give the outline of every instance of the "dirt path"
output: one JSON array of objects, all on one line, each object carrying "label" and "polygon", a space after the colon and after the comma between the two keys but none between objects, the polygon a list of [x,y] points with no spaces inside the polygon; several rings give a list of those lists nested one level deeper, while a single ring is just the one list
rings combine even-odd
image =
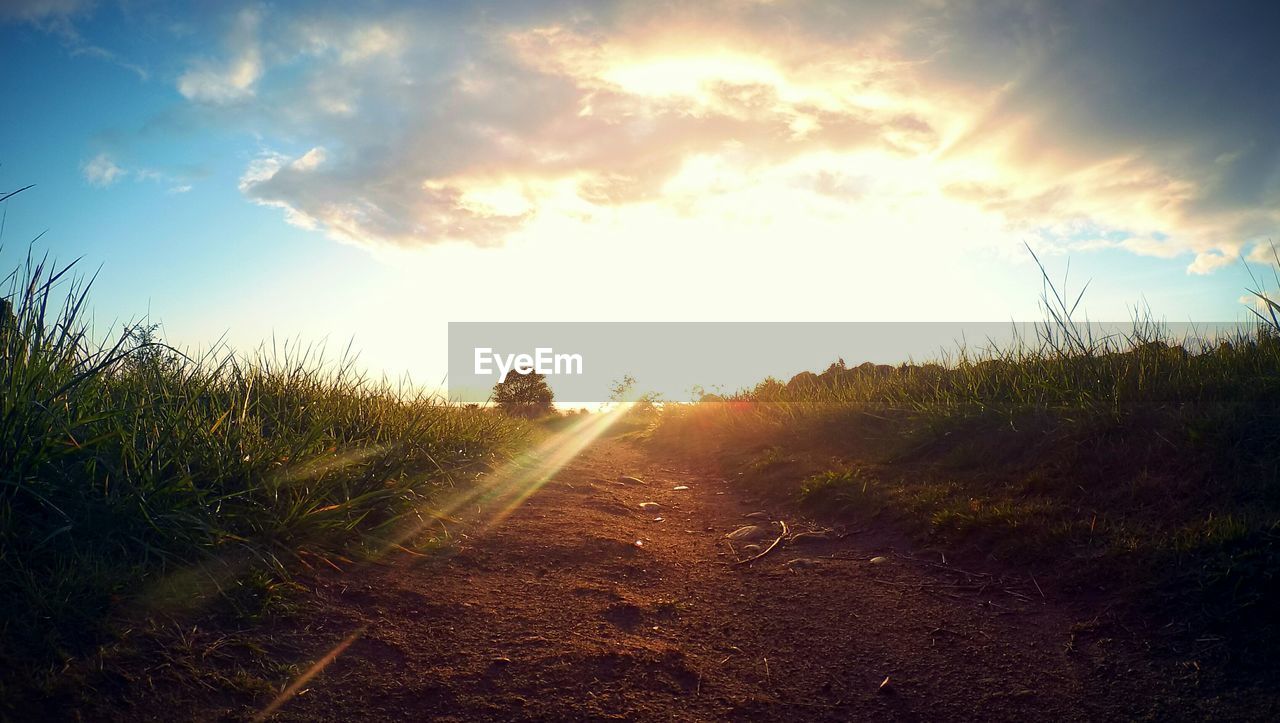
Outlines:
[{"label": "dirt path", "polygon": [[[449,551],[328,579],[318,587],[317,612],[298,623],[325,646],[338,645],[331,662],[273,714],[273,720],[455,720],[564,719],[695,720],[1069,719],[1199,717],[1221,710],[1187,707],[1196,693],[1060,605],[1031,584],[986,584],[990,579],[947,571],[936,554],[915,560],[868,531],[821,543],[789,544],[751,565],[735,566],[722,537],[759,509],[740,499],[727,482],[648,458],[629,445],[603,441],[579,456],[497,526],[473,525]],[[206,715],[240,717],[246,709],[236,706]],[[638,476],[648,484],[618,483],[623,474]],[[641,502],[663,505],[654,513],[640,511]],[[788,516],[785,510],[765,510],[774,519]],[[798,557],[818,562],[787,565]]]}]

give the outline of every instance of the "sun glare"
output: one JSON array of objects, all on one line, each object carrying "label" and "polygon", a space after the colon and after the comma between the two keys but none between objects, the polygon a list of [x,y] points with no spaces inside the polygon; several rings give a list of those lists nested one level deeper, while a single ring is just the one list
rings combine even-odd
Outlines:
[{"label": "sun glare", "polygon": [[668,56],[619,64],[602,71],[600,78],[616,85],[626,92],[642,96],[661,97],[679,96],[707,100],[706,89],[719,83],[735,85],[762,85],[777,86],[783,84],[783,77],[773,65],[761,59],[745,55],[722,54],[705,56]]},{"label": "sun glare", "polygon": [[461,207],[478,214],[492,216],[518,216],[532,212],[534,208],[527,191],[519,182],[511,180],[488,184],[478,183],[467,187],[460,200]]},{"label": "sun glare", "polygon": [[[406,550],[404,544],[419,536],[432,521],[452,518],[474,510],[474,521],[479,529],[490,529],[501,524],[525,502],[592,443],[625,416],[625,409],[619,409],[608,412],[584,415],[562,431],[553,434],[531,450],[521,455],[438,507],[423,510],[422,518],[426,521],[403,532],[385,546],[387,550]],[[260,721],[268,719],[333,662],[364,633],[366,628],[361,626],[320,657],[267,705],[253,720]]]}]

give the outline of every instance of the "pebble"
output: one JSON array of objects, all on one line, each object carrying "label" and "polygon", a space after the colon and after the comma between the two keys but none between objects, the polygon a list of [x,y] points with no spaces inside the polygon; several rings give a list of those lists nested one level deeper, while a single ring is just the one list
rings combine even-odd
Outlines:
[{"label": "pebble", "polygon": [[661,509],[662,506],[658,503],[654,502],[643,502],[638,505],[641,510],[649,512],[653,512]]}]

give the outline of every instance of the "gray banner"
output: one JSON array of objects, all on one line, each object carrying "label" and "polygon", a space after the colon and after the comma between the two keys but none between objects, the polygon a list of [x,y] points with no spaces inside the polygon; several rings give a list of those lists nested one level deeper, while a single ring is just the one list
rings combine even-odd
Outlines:
[{"label": "gray banner", "polygon": [[[636,379],[633,393],[654,393],[669,401],[686,401],[695,397],[695,389],[723,393],[751,387],[770,376],[785,381],[803,371],[821,372],[839,358],[852,367],[865,362],[894,365],[906,362],[955,362],[962,352],[978,358],[994,347],[1008,349],[1016,345],[1035,349],[1043,343],[1045,331],[1041,324],[1001,322],[847,322],[627,322],[451,322],[448,334],[448,397],[457,402],[484,403],[507,370],[544,372],[558,404],[597,404],[610,401],[612,387],[626,375]],[[1249,328],[1236,322],[1200,324],[1165,324],[1162,329],[1167,338],[1193,349],[1218,338],[1243,332]],[[1075,332],[1084,343],[1125,349],[1134,329],[1132,322],[1094,323],[1076,325]],[[1057,345],[1075,343],[1063,339],[1058,331]]]}]

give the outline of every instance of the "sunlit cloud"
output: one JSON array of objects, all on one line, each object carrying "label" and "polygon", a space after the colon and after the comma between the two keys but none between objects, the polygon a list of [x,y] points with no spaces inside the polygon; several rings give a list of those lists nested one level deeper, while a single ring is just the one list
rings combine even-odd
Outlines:
[{"label": "sunlit cloud", "polygon": [[1177,87],[1149,74],[1188,52],[1168,38],[1191,32],[1197,9],[1165,13],[1159,33],[1113,33],[1107,24],[1130,11],[1024,4],[929,2],[874,5],[722,2],[656,12],[626,2],[570,13],[554,5],[531,4],[507,15],[401,9],[350,15],[295,18],[282,11],[243,11],[232,26],[224,58],[198,60],[179,80],[179,90],[194,102],[251,104],[261,136],[303,143],[300,150],[270,152],[247,169],[240,188],[251,201],[282,209],[290,222],[357,246],[409,249],[452,241],[491,247],[537,231],[537,219],[559,216],[591,225],[629,206],[682,220],[740,201],[769,204],[779,220],[818,214],[832,236],[884,210],[883,230],[925,251],[966,242],[967,233],[928,239],[917,225],[920,217],[964,217],[988,235],[979,247],[1019,248],[1023,240],[1048,253],[1113,249],[1162,258],[1186,258],[1188,273],[1210,273],[1249,249],[1280,220],[1280,177],[1258,160],[1280,149],[1280,134],[1263,118],[1235,119],[1235,134],[1218,128],[1196,103],[1247,91],[1244,59],[1215,59],[1241,88],[1228,94],[1198,76]]}]

